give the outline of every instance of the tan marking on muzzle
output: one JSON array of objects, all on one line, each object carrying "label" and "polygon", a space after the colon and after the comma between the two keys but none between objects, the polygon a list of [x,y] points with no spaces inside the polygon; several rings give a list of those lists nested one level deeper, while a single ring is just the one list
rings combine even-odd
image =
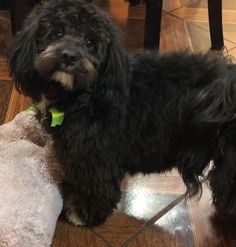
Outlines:
[{"label": "tan marking on muzzle", "polygon": [[56,59],[55,52],[57,48],[57,47],[55,44],[54,46],[50,45],[50,47],[49,45],[45,51],[44,51],[36,58],[35,67],[39,73],[40,74],[46,76],[48,76],[49,73],[54,70]]},{"label": "tan marking on muzzle", "polygon": [[73,89],[74,81],[74,75],[71,74],[66,72],[61,71],[57,71],[55,72],[54,72],[51,78],[53,80],[57,81],[65,88],[71,90]]},{"label": "tan marking on muzzle", "polygon": [[58,48],[54,45],[53,47],[53,45],[49,45],[46,49],[47,50],[45,50],[39,55],[43,58],[41,59],[47,59],[48,56],[51,56],[55,49],[56,49]]},{"label": "tan marking on muzzle", "polygon": [[82,64],[84,69],[88,72],[89,78],[91,80],[95,79],[95,78],[97,74],[97,72],[95,68],[91,62],[86,58],[85,58]]}]

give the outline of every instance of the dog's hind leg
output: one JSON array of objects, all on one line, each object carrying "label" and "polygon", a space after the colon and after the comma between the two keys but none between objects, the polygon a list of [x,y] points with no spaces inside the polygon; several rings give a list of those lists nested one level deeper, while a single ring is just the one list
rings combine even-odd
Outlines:
[{"label": "dog's hind leg", "polygon": [[218,213],[223,217],[236,217],[236,172],[231,170],[228,166],[223,160],[223,156],[222,159],[215,160],[215,164],[213,170],[210,172],[209,177],[209,183],[212,191],[213,203]]},{"label": "dog's hind leg", "polygon": [[234,128],[229,128],[227,131],[226,136],[220,139],[214,160],[214,164],[213,168],[209,174],[208,178],[210,187],[212,192],[213,203],[217,211],[221,217],[236,217],[236,133]]}]

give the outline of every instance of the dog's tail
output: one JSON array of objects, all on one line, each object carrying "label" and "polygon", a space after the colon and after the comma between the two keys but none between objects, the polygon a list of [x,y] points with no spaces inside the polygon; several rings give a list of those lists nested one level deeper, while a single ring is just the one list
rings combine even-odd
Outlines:
[{"label": "dog's tail", "polygon": [[[213,83],[209,83],[207,86],[203,86],[199,91],[199,87],[194,93],[194,89],[189,98],[188,103],[185,108],[185,115],[188,119],[188,123],[197,124],[222,124],[234,120],[236,117],[236,64],[225,64],[222,60],[222,65],[219,69],[222,71],[222,75],[214,79]],[[224,67],[224,69],[221,68]]]}]

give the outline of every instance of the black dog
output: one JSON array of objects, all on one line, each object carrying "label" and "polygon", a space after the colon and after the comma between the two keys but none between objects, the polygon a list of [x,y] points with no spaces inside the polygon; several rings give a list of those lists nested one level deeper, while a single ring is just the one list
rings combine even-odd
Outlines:
[{"label": "black dog", "polygon": [[63,125],[56,128],[48,128],[55,140],[55,151],[64,168],[64,180],[70,190],[65,193],[65,204],[68,209],[68,218],[75,224],[83,224],[93,226],[103,223],[112,212],[121,196],[120,183],[125,174],[164,172],[176,167],[182,176],[187,188],[187,195],[192,196],[201,191],[200,177],[210,161],[214,160],[214,166],[208,178],[213,194],[213,203],[222,216],[236,216],[236,68],[222,59],[199,54],[180,53],[161,55],[150,53],[142,55],[126,55],[119,38],[120,34],[109,17],[90,3],[80,0],[51,0],[38,6],[26,21],[22,30],[17,34],[11,50],[10,59],[11,71],[15,78],[17,88],[26,95],[31,97],[37,105],[43,119],[48,117],[47,110],[52,105],[56,105],[65,115]]}]

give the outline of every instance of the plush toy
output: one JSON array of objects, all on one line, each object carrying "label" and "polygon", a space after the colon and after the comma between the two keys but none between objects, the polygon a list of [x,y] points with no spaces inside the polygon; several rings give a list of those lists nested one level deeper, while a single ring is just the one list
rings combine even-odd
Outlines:
[{"label": "plush toy", "polygon": [[59,188],[61,174],[61,170],[58,164],[50,154],[50,137],[42,130],[40,125],[37,121],[33,112],[23,112],[18,114],[12,122],[0,126],[0,246],[3,247],[7,246],[40,247],[50,246],[54,232],[57,220],[62,208],[62,199]]}]

